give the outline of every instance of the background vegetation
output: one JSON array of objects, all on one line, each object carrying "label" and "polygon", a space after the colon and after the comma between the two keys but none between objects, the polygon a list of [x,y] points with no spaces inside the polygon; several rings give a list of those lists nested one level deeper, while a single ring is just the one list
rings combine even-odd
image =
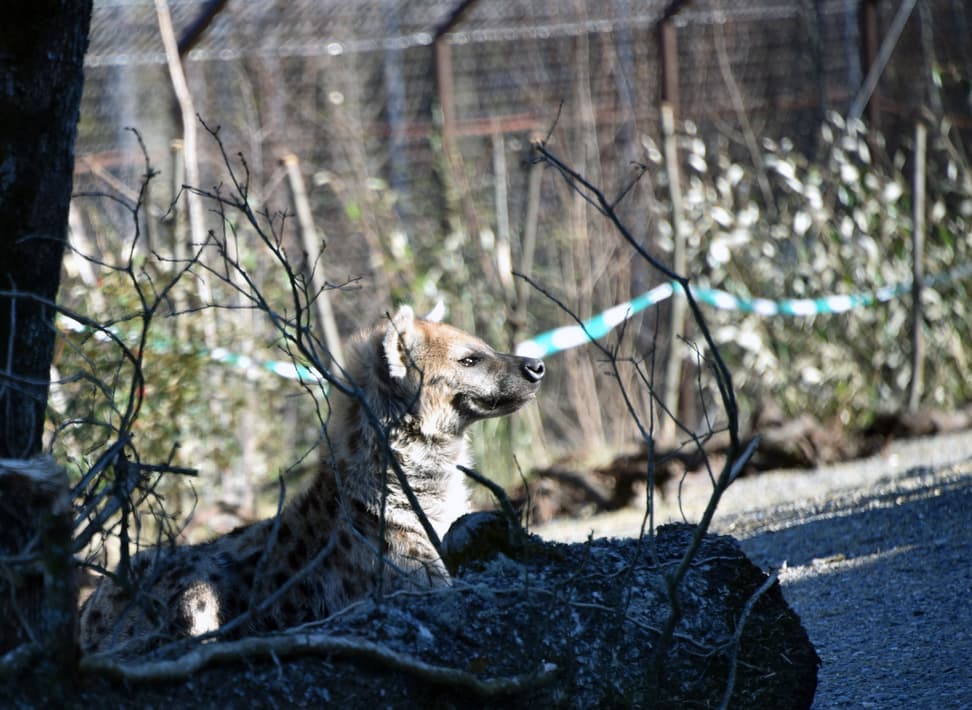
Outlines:
[{"label": "background vegetation", "polygon": [[[221,15],[204,41],[183,58],[197,111],[248,164],[251,203],[266,207],[287,253],[333,290],[327,292],[343,339],[404,300],[426,309],[444,297],[451,321],[508,350],[535,333],[572,322],[562,309],[510,273],[524,271],[582,319],[622,302],[660,283],[585,199],[535,161],[530,142],[540,137],[575,169],[617,199],[618,212],[650,253],[670,262],[675,234],[669,172],[656,108],[661,102],[658,15],[636,13],[596,22],[583,3],[551,9],[548,17],[514,16],[512,5],[476,6],[444,34],[453,55],[456,122],[451,133],[434,82],[436,63],[415,9],[406,3],[392,14],[326,15],[326,34],[301,27],[306,7],[261,26],[253,8]],[[689,274],[696,284],[771,299],[868,292],[910,281],[915,116],[886,108],[877,127],[840,117],[855,89],[848,47],[860,50],[861,35],[839,35],[841,11],[795,9],[782,24],[768,15],[734,15],[700,2],[679,28],[681,97],[675,133]],[[253,513],[254,494],[314,448],[319,429],[312,399],[300,382],[272,373],[266,362],[289,362],[272,327],[220,281],[217,264],[187,230],[184,155],[169,139],[182,137],[163,64],[122,62],[121,26],[145,42],[158,35],[153,13],[132,2],[126,18],[96,13],[79,147],[82,154],[62,299],[71,309],[110,323],[133,348],[139,346],[142,307],[132,277],[150,293],[195,255],[212,270],[183,277],[162,300],[144,344],[144,397],[136,430],[142,458],[199,468],[198,489],[237,512]],[[855,428],[907,402],[911,300],[903,296],[846,313],[805,318],[712,311],[710,318],[736,380],[744,421],[763,400]],[[926,274],[934,276],[971,262],[972,185],[956,88],[972,74],[947,33],[959,20],[952,5],[926,3],[908,22],[878,89],[879,96],[914,96],[928,124]],[[508,423],[492,421],[474,435],[482,468],[503,484],[516,481],[518,471],[566,455],[597,460],[634,447],[640,439],[610,370],[596,350],[587,346],[551,356],[539,407]],[[56,368],[65,382],[53,399],[58,457],[79,463],[99,446],[75,425],[97,422],[110,431],[122,393],[92,386],[95,376],[127,382],[121,355],[109,342],[65,324]],[[972,386],[962,341],[968,326],[968,278],[956,278],[924,291],[924,318],[931,349],[923,403],[947,407],[967,401]],[[608,339],[624,362],[653,364],[652,385],[663,386],[662,364],[672,354],[685,359],[681,419],[702,427],[712,392],[697,387],[698,352],[690,345],[668,343],[669,302],[639,315]],[[206,205],[206,229],[228,230],[239,255],[270,296],[286,297],[244,221],[217,215]],[[322,255],[308,255],[286,157],[298,163]],[[227,181],[213,140],[199,141],[200,189]],[[129,120],[141,130],[156,177],[147,181],[135,138],[121,129]],[[803,67],[810,56],[818,72],[803,84],[780,66]],[[177,30],[191,19],[192,3],[173,4]],[[788,47],[766,41],[771,26],[795,39]],[[616,374],[632,392],[639,373],[629,366]],[[878,5],[879,28],[890,33],[891,10]],[[652,405],[647,390],[634,405],[644,414]],[[117,271],[132,248],[134,272]]]}]

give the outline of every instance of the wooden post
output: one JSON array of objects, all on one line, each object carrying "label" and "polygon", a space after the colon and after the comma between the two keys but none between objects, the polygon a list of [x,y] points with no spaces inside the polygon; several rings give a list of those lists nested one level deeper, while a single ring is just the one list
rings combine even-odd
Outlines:
[{"label": "wooden post", "polygon": [[101,291],[93,264],[96,253],[93,245],[87,234],[82,214],[76,202],[72,200],[69,207],[69,242],[72,248],[65,252],[64,261],[66,266],[70,264],[77,270],[84,284],[91,299],[92,313],[101,318],[106,313],[104,296]]},{"label": "wooden post", "polygon": [[495,247],[494,249],[495,265],[500,283],[506,296],[506,302],[510,303],[514,300],[515,290],[512,273],[511,231],[509,215],[508,180],[505,139],[499,121],[494,120],[491,136],[493,159],[494,185],[494,197],[496,221]]},{"label": "wooden post", "polygon": [[172,240],[170,246],[173,258],[178,262],[177,268],[181,268],[186,257],[188,244],[186,210],[183,202],[179,198],[185,181],[184,142],[176,137],[170,143],[171,173],[171,204],[170,209],[173,215],[172,222]]},{"label": "wooden post", "polygon": [[[461,0],[443,21],[436,26],[433,38],[436,84],[442,129],[442,145],[446,183],[444,194],[444,221],[449,222],[449,229],[475,234],[477,221],[468,183],[463,173],[462,156],[458,146],[454,82],[451,46],[447,36],[461,21],[466,12],[476,4],[479,0]],[[459,218],[461,212],[465,222],[464,229]]]},{"label": "wooden post", "polygon": [[[669,347],[664,380],[663,402],[671,417],[661,417],[660,440],[674,442],[676,432],[675,419],[678,415],[680,384],[682,369],[681,347],[679,341],[684,335],[686,304],[684,294],[675,293],[671,301],[671,316],[669,326]],[[670,104],[664,103],[661,110],[664,153],[672,205],[673,251],[673,270],[684,277],[686,271],[685,232],[677,148],[676,144],[674,112]]]},{"label": "wooden post", "polygon": [[667,104],[675,117],[679,115],[679,75],[677,41],[677,29],[672,18],[668,17],[660,22],[660,29],[659,33],[662,74],[661,88],[663,105]]},{"label": "wooden post", "polygon": [[[171,210],[173,214],[171,222],[171,249],[173,274],[185,268],[189,255],[189,241],[187,223],[187,212],[184,200],[179,197],[185,183],[184,142],[180,139],[173,139],[170,144],[171,170]],[[172,319],[175,336],[180,343],[186,343],[190,341],[187,319],[184,315],[188,310],[188,304],[184,282],[172,290],[174,308],[179,317]]]},{"label": "wooden post", "polygon": [[[524,221],[523,234],[520,246],[520,257],[519,272],[525,275],[532,276],[538,225],[543,169],[543,161],[536,161],[530,164],[528,179],[528,188],[526,214]],[[532,289],[525,281],[521,280],[517,284],[517,304],[514,321],[513,346],[519,340],[518,336],[520,331],[527,326],[527,310],[530,294]],[[541,140],[540,136],[534,136],[531,140],[535,142]]]},{"label": "wooden post", "polygon": [[450,162],[456,155],[455,132],[455,115],[453,70],[451,58],[451,49],[446,35],[459,23],[466,12],[476,4],[479,0],[462,0],[436,28],[433,39],[437,88],[443,128],[443,147]]},{"label": "wooden post", "polygon": [[[459,21],[466,7],[472,3],[465,2],[447,20],[438,27],[433,41],[437,90],[442,124],[442,143],[448,169],[452,171],[456,169],[455,163],[457,156],[454,79],[451,48],[447,34]],[[455,180],[453,174],[453,185]]]},{"label": "wooden post", "polygon": [[159,223],[154,214],[152,193],[154,189],[153,180],[145,178],[143,185],[141,213],[140,217],[144,225],[143,231],[144,237],[138,246],[148,254],[157,253],[161,246],[159,240]]},{"label": "wooden post", "polygon": [[289,153],[283,159],[283,163],[286,168],[300,230],[307,259],[314,305],[317,311],[332,362],[340,370],[345,362],[340,336],[327,290],[323,266],[320,260],[324,238],[315,227],[298,158],[295,154]]},{"label": "wooden post", "polygon": [[923,258],[925,231],[925,178],[927,129],[923,121],[919,119],[915,127],[915,147],[913,185],[913,221],[912,254],[913,263],[911,356],[912,375],[909,387],[908,409],[913,411],[918,408],[922,394],[925,346],[923,327],[922,293],[923,287]]},{"label": "wooden post", "polygon": [[[178,53],[178,48],[167,0],[155,0],[156,13],[162,42],[165,52],[172,87],[175,94],[182,122],[182,160],[186,184],[193,188],[200,188],[202,183],[200,174],[197,145],[197,117],[184,68]],[[209,283],[209,276],[203,269],[195,273],[195,282],[203,311],[202,320],[204,337],[207,348],[214,349],[218,343],[216,311],[209,309],[215,303]],[[207,240],[202,197],[190,190],[185,192],[189,230],[194,249],[202,249]]]},{"label": "wooden post", "polygon": [[443,148],[447,162],[451,169],[456,152],[454,89],[451,49],[447,39],[444,35],[436,39],[435,46],[435,63],[437,83],[437,90],[442,122]]}]

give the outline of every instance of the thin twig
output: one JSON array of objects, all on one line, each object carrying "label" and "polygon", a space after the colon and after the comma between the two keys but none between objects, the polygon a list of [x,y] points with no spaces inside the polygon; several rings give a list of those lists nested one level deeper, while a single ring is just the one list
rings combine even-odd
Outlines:
[{"label": "thin twig", "polygon": [[463,465],[457,465],[457,468],[465,475],[471,478],[476,482],[485,487],[492,493],[500,505],[511,524],[516,524],[518,520],[517,514],[503,488],[497,484],[476,471]]},{"label": "thin twig", "polygon": [[773,572],[751,596],[747,601],[737,621],[736,629],[730,642],[731,646],[729,662],[729,672],[725,690],[719,710],[727,710],[729,705],[734,688],[738,663],[738,654],[745,625],[756,603],[778,580],[778,573]]},{"label": "thin twig", "polygon": [[[727,428],[730,438],[726,462],[719,476],[714,482],[712,496],[676,571],[665,578],[671,611],[656,645],[654,671],[656,681],[661,679],[663,664],[677,624],[682,614],[678,590],[707,531],[716,507],[722,495],[751,456],[755,448],[755,442],[751,442],[742,455],[737,457],[740,448],[738,407],[732,383],[732,376],[710,331],[700,306],[694,296],[687,276],[676,272],[650,254],[623,223],[615,210],[616,204],[608,201],[601,190],[550,152],[544,143],[535,143],[534,149],[546,162],[558,170],[571,187],[612,223],[624,240],[649,264],[681,289],[712,360],[715,379],[727,418]],[[592,339],[596,347],[612,358],[611,353]],[[553,297],[526,277],[521,276],[549,297]],[[686,429],[693,441],[699,446],[699,437]],[[574,315],[582,329],[584,324]]]},{"label": "thin twig", "polygon": [[654,268],[669,279],[675,281],[681,286],[698,327],[715,363],[716,379],[726,410],[731,440],[730,454],[734,454],[739,445],[738,432],[738,410],[732,386],[731,375],[710,332],[700,306],[692,293],[687,277],[673,271],[647,251],[631,233],[599,189],[556,157],[541,143],[534,147],[541,155],[585,195],[589,195],[604,215],[615,227],[621,235],[638,254]]}]

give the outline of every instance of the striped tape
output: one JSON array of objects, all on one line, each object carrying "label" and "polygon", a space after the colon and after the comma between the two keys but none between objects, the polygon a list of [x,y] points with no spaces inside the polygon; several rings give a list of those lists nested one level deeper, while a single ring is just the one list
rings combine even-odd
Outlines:
[{"label": "striped tape", "polygon": [[761,298],[741,298],[720,290],[704,288],[693,288],[693,294],[699,302],[725,310],[731,310],[768,316],[780,315],[799,316],[807,316],[842,313],[856,308],[870,306],[880,302],[885,302],[911,290],[911,284],[901,286],[883,287],[872,293],[827,296],[809,299],[786,299],[777,301]]},{"label": "striped tape", "polygon": [[[802,317],[827,314],[837,314],[891,300],[912,290],[912,282],[878,288],[872,292],[847,295],[836,295],[805,299],[788,299],[778,300],[739,297],[721,290],[701,287],[692,287],[692,293],[698,302],[721,309],[768,316],[784,315]],[[631,301],[618,305],[579,324],[550,330],[520,344],[516,348],[517,355],[539,358],[579,346],[603,337],[623,322],[650,306],[654,305],[682,291],[680,283],[673,281],[654,288]],[[925,279],[925,285],[931,287],[972,275],[972,262]]]},{"label": "striped tape", "polygon": [[[310,382],[316,382],[321,379],[316,371],[298,363],[269,360],[259,360],[233,352],[224,348],[216,348],[212,350],[200,349],[194,353],[225,365],[237,368],[251,374],[266,372],[288,379]],[[64,328],[76,332],[90,331],[89,327],[64,314],[59,314],[57,323]],[[154,338],[151,345],[155,351],[170,352],[174,350],[174,341],[168,339]],[[95,339],[104,343],[112,338],[106,333],[99,330],[94,333]],[[117,329],[111,329],[114,336],[121,337]]]},{"label": "striped tape", "polygon": [[[721,309],[768,316],[784,315],[800,317],[828,314],[837,314],[891,300],[913,290],[909,282],[880,288],[872,292],[847,295],[835,295],[809,299],[789,299],[777,300],[739,297],[721,290],[694,286],[692,292],[698,302]],[[516,349],[517,355],[539,358],[579,346],[604,337],[626,320],[682,291],[680,283],[673,281],[662,284],[631,300],[613,307],[577,325],[566,326],[545,332],[519,344]],[[287,361],[258,360],[220,348],[201,350],[200,354],[220,363],[251,373],[268,372],[287,379],[315,382],[321,379],[316,371],[304,365]],[[972,261],[925,279],[925,286],[932,287],[972,276]],[[88,330],[87,326],[61,313],[58,320],[65,328],[77,332]],[[152,344],[159,350],[172,350],[172,344],[160,342]],[[94,334],[98,340],[109,340],[109,335],[99,331]]]},{"label": "striped tape", "polygon": [[256,360],[244,355],[233,353],[223,348],[217,348],[211,351],[203,351],[203,354],[218,362],[250,372],[261,370],[289,379],[310,382],[322,380],[317,371],[298,363],[289,362]]},{"label": "striped tape", "polygon": [[670,297],[675,289],[681,287],[675,282],[660,285],[630,301],[618,305],[578,325],[567,326],[548,331],[518,345],[515,353],[521,356],[538,358],[585,344],[590,341],[602,338],[621,323],[649,307],[665,300]]}]

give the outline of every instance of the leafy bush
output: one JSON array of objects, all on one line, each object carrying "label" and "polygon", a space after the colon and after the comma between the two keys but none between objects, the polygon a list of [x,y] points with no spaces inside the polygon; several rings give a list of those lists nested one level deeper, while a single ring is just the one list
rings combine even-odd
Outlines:
[{"label": "leafy bush", "polygon": [[[873,293],[884,287],[911,283],[912,193],[912,146],[901,147],[890,155],[882,136],[868,132],[863,124],[830,113],[820,130],[819,155],[813,160],[797,152],[790,141],[763,140],[762,153],[747,163],[732,158],[725,142],[712,154],[690,124],[680,141],[687,167],[685,201],[691,271],[697,284],[719,288],[739,296],[778,299]],[[902,294],[892,300],[832,315],[767,317],[724,310],[712,317],[717,341],[724,344],[740,393],[754,399],[769,395],[791,412],[810,412],[851,425],[863,425],[874,412],[902,406],[910,379],[910,295]],[[927,233],[923,258],[926,280],[947,274],[951,269],[972,263],[972,180],[966,164],[948,140],[947,126],[930,141],[927,159]],[[925,402],[946,408],[972,396],[972,379],[962,341],[968,331],[970,283],[967,270],[924,290],[923,307],[930,361],[925,380]],[[672,250],[667,191],[661,189],[656,217],[663,248]],[[660,164],[660,152],[646,141],[648,159]]]}]

